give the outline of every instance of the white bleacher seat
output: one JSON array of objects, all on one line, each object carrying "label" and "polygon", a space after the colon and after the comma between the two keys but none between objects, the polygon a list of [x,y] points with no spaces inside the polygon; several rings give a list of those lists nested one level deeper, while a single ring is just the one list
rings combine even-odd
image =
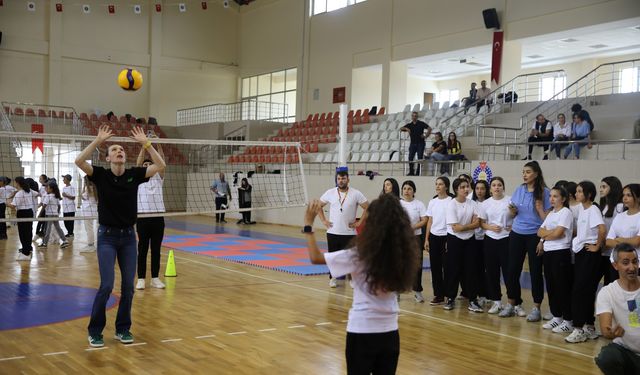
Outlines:
[{"label": "white bleacher seat", "polygon": [[360,154],[358,153],[351,153],[350,163],[351,162],[358,162],[359,160],[359,158]]},{"label": "white bleacher seat", "polygon": [[436,118],[432,118],[428,123],[428,125],[432,128],[438,127],[440,122],[440,119]]},{"label": "white bleacher seat", "polygon": [[477,113],[479,114],[483,114],[487,113],[487,107],[488,106],[484,105],[481,107],[480,108]]},{"label": "white bleacher seat", "polygon": [[459,124],[460,117],[454,117],[449,120],[449,121],[448,120],[446,124],[451,127],[457,127]]},{"label": "white bleacher seat", "polygon": [[376,162],[380,161],[380,157],[379,153],[375,152],[373,153],[371,153],[370,156],[369,161],[372,162]]},{"label": "white bleacher seat", "polygon": [[497,103],[493,105],[492,104],[490,113],[501,113],[502,111],[503,104],[501,103]]},{"label": "white bleacher seat", "polygon": [[440,109],[438,110],[437,110],[434,117],[439,118],[440,118],[444,117],[445,111],[446,110]]},{"label": "white bleacher seat", "polygon": [[386,121],[381,123],[380,123],[378,127],[378,131],[386,131],[388,126],[387,122]]},{"label": "white bleacher seat", "polygon": [[396,150],[396,153],[395,151],[391,157],[391,160],[389,161],[400,161],[399,151],[398,153]]},{"label": "white bleacher seat", "polygon": [[370,131],[370,135],[369,139],[372,140],[378,140],[380,136],[380,133],[377,131],[372,131],[371,133]]},{"label": "white bleacher seat", "polygon": [[320,163],[324,161],[325,155],[324,153],[318,153],[318,154],[315,159],[315,162]]},{"label": "white bleacher seat", "polygon": [[474,117],[472,123],[474,125],[480,125],[484,124],[484,116],[479,115],[479,116]]},{"label": "white bleacher seat", "polygon": [[425,112],[429,110],[429,104],[427,103],[423,103],[421,110],[421,112]]},{"label": "white bleacher seat", "polygon": [[440,103],[438,102],[433,102],[432,107],[431,105],[431,110],[435,110],[439,109],[439,107]]},{"label": "white bleacher seat", "polygon": [[402,112],[410,112],[411,110],[411,104],[407,104],[404,108]]},{"label": "white bleacher seat", "polygon": [[360,157],[359,162],[368,162],[370,157],[370,154],[368,153],[362,153]]},{"label": "white bleacher seat", "polygon": [[326,162],[331,162],[333,157],[333,153],[329,153],[331,152],[327,153],[326,152],[323,162],[328,163]]},{"label": "white bleacher seat", "polygon": [[388,131],[387,133],[387,137],[384,138],[386,139],[399,139],[400,137],[400,131],[394,130],[396,131]]},{"label": "white bleacher seat", "polygon": [[447,109],[445,113],[445,117],[449,117],[454,115],[457,109],[458,108],[451,108],[451,107]]},{"label": "white bleacher seat", "polygon": [[452,106],[456,106],[459,107],[460,105],[460,100],[455,100]]},{"label": "white bleacher seat", "polygon": [[332,160],[330,161],[334,162],[338,162],[339,160],[339,156],[336,152],[334,155],[333,153]]},{"label": "white bleacher seat", "polygon": [[380,160],[378,161],[384,162],[389,161],[390,157],[390,152],[383,152],[381,155]]},{"label": "white bleacher seat", "polygon": [[364,132],[362,135],[361,139],[359,140],[364,141],[368,141],[370,138],[370,132]]},{"label": "white bleacher seat", "polygon": [[358,152],[360,151],[361,143],[359,142],[357,143],[353,143],[352,146],[351,151],[354,152]]},{"label": "white bleacher seat", "polygon": [[[383,141],[380,145],[379,150],[385,152],[383,151],[388,151],[390,149],[390,145],[389,141]],[[383,138],[386,139],[388,138]]]},{"label": "white bleacher seat", "polygon": [[377,131],[379,127],[379,124],[378,123],[375,123],[371,124],[371,125],[369,130],[372,131]]},{"label": "white bleacher seat", "polygon": [[420,104],[415,104],[412,109],[412,112],[416,112],[420,111]]},{"label": "white bleacher seat", "polygon": [[368,142],[362,142],[360,145],[360,151],[362,152],[369,151],[370,147],[370,143]]},{"label": "white bleacher seat", "polygon": [[442,109],[446,109],[445,110],[449,108],[449,101],[444,101],[446,102],[443,102],[440,108]]},{"label": "white bleacher seat", "polygon": [[403,112],[399,112],[395,115],[394,120],[395,121],[403,121],[404,119],[404,114]]},{"label": "white bleacher seat", "polygon": [[398,151],[400,146],[400,142],[396,140],[396,141],[391,142],[390,149],[392,151]]},{"label": "white bleacher seat", "polygon": [[362,136],[363,133],[357,132],[359,133],[355,133],[353,138],[352,140],[353,142],[357,142],[361,140]]}]

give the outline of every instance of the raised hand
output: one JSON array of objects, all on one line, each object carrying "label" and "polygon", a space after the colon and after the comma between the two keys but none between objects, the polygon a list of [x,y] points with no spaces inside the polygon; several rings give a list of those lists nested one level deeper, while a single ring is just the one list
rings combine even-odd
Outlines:
[{"label": "raised hand", "polygon": [[102,143],[113,136],[113,135],[112,131],[110,127],[106,125],[101,125],[99,128],[98,133],[96,137],[99,141],[101,143]]},{"label": "raised hand", "polygon": [[132,137],[131,135],[130,138],[134,139],[134,140],[143,145],[145,145],[148,141],[148,139],[142,128],[141,128],[137,126],[131,130]]},{"label": "raised hand", "polygon": [[319,201],[314,199],[307,206],[304,219],[305,221],[305,225],[313,225],[313,223],[317,215],[319,210],[321,209],[321,205]]}]

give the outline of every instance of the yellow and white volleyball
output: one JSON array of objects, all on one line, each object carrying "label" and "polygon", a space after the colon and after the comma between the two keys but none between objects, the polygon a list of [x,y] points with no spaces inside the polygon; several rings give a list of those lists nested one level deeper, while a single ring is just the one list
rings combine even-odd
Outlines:
[{"label": "yellow and white volleyball", "polygon": [[142,74],[138,70],[127,68],[129,69],[124,69],[119,73],[118,78],[118,83],[121,88],[128,91],[136,91],[142,86],[143,80]]}]

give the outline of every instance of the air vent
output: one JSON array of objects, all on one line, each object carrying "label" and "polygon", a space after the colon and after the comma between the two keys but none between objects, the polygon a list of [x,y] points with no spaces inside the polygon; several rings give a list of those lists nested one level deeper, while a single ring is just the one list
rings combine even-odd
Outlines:
[{"label": "air vent", "polygon": [[544,57],[541,55],[536,54],[532,55],[526,56],[527,58],[534,59],[538,59]]},{"label": "air vent", "polygon": [[455,58],[451,58],[447,59],[447,61],[452,62],[456,62],[460,60],[461,59]]},{"label": "air vent", "polygon": [[598,49],[609,47],[608,45],[602,44],[595,44],[597,45],[593,45],[589,46],[589,48]]},{"label": "air vent", "polygon": [[467,60],[465,59],[461,59],[460,58],[459,63],[464,64],[462,63],[467,63]]},{"label": "air vent", "polygon": [[572,38],[564,38],[566,39],[562,39],[559,41],[566,43],[571,43],[576,42],[579,40]]}]

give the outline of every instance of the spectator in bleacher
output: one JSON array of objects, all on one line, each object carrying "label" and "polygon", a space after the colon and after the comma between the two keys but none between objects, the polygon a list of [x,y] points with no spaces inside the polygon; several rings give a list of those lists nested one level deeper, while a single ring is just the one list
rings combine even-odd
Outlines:
[{"label": "spectator in bleacher", "polygon": [[[441,132],[435,132],[435,142],[433,142],[431,149],[427,151],[427,155],[430,160],[438,162],[442,161],[446,161],[448,159],[447,148],[447,143],[443,139]],[[448,173],[448,169],[446,164],[441,166],[441,173]]]},{"label": "spectator in bleacher", "polygon": [[486,80],[482,80],[481,83],[481,87],[478,91],[477,96],[477,103],[476,108],[478,112],[482,106],[486,104],[487,106],[488,111],[490,111],[491,101],[492,100],[488,97],[491,91],[487,86],[487,84]]},{"label": "spectator in bleacher", "polygon": [[[532,155],[534,144],[540,142],[548,142],[553,141],[553,129],[551,123],[546,119],[544,115],[538,114],[536,117],[536,121],[532,127],[528,141],[528,156],[524,160],[532,160]],[[549,144],[538,145],[543,147],[544,153],[543,160],[548,160],[549,148]]]},{"label": "spectator in bleacher", "polygon": [[[566,118],[564,114],[560,113],[557,117],[558,122],[553,126],[553,142],[559,142],[568,141],[571,136],[571,125],[566,123]],[[555,143],[550,146],[550,152],[555,150],[556,155],[557,159],[560,159],[560,155],[561,149],[567,146],[567,144],[559,143],[557,144]]]},{"label": "spectator in bleacher", "polygon": [[413,161],[417,154],[418,160],[423,160],[426,142],[425,139],[430,136],[432,129],[428,124],[418,119],[418,112],[413,111],[412,114],[412,121],[399,129],[400,131],[409,132],[410,137],[409,156],[409,176],[420,175],[420,165],[416,166],[414,174],[414,165]]},{"label": "spectator in bleacher", "polygon": [[574,116],[574,121],[572,124],[572,133],[571,140],[578,141],[582,141],[575,143],[571,144],[566,148],[564,156],[565,160],[570,154],[573,149],[576,159],[580,159],[580,149],[586,145],[589,149],[592,147],[590,141],[590,125],[584,118],[581,112]]},{"label": "spectator in bleacher", "polygon": [[575,115],[580,114],[582,116],[583,120],[587,122],[588,123],[590,127],[590,131],[592,132],[594,128],[594,124],[590,116],[589,112],[585,111],[587,110],[582,109],[582,107],[580,104],[576,103],[571,108],[572,111],[574,116]]},{"label": "spectator in bleacher", "polygon": [[457,136],[455,132],[450,132],[448,136],[447,147],[447,160],[463,160],[466,158],[461,153],[461,143],[457,140]]},{"label": "spectator in bleacher", "polygon": [[469,96],[464,98],[463,99],[465,109],[464,113],[466,114],[468,110],[468,108],[474,104],[476,102],[477,98],[477,94],[476,83],[472,81],[471,86],[471,87],[469,91]]}]

